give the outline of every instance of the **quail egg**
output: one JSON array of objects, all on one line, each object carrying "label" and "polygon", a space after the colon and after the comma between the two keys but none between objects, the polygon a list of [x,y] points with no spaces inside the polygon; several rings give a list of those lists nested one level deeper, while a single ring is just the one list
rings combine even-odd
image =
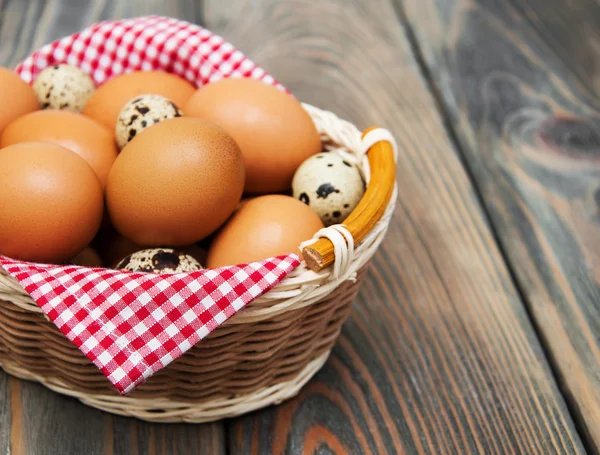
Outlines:
[{"label": "quail egg", "polygon": [[134,272],[160,273],[176,273],[197,271],[203,269],[202,265],[198,261],[188,254],[169,248],[157,248],[153,249],[148,249],[139,251],[128,256],[123,259],[116,265],[116,269]]},{"label": "quail egg", "polygon": [[42,109],[52,109],[65,110],[75,112],[82,112],[84,107],[89,99],[95,91],[95,84],[90,76],[77,67],[65,64],[51,66],[46,68],[38,75],[33,84],[33,88]]},{"label": "quail egg", "polygon": [[359,203],[365,192],[365,184],[359,169],[352,163],[333,152],[324,152],[315,155],[304,161],[297,170],[292,181],[293,196],[308,205],[319,215],[325,226],[341,223]]},{"label": "quail egg", "polygon": [[119,149],[123,149],[135,136],[145,129],[163,120],[174,118],[182,116],[182,112],[173,102],[166,98],[159,95],[150,94],[146,94],[133,99],[126,104],[121,111],[118,117],[116,127],[116,138]]}]

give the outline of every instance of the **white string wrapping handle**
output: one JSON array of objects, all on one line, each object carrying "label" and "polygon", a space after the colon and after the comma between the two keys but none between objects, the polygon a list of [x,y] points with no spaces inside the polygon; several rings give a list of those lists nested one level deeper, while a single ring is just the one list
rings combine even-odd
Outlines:
[{"label": "white string wrapping handle", "polygon": [[334,249],[335,261],[333,265],[332,279],[336,279],[345,274],[354,257],[354,239],[351,233],[347,230],[345,226],[338,224],[319,230],[312,239],[302,243],[300,247],[301,250],[307,246],[311,245],[320,238],[327,238],[332,242]]},{"label": "white string wrapping handle", "polygon": [[395,162],[397,162],[398,154],[398,148],[397,143],[393,135],[387,129],[381,128],[377,128],[370,131],[363,137],[362,141],[362,145],[361,154],[366,155],[368,151],[372,146],[381,141],[387,141],[391,143],[393,148],[394,158]]},{"label": "white string wrapping handle", "polygon": [[391,132],[383,128],[377,128],[370,131],[361,139],[361,143],[354,153],[349,153],[342,150],[335,150],[346,159],[348,159],[347,155],[352,155],[351,161],[359,167],[367,183],[370,182],[370,164],[368,158],[367,153],[372,146],[381,141],[387,141],[391,143],[395,162],[397,162],[398,152],[397,142]]}]

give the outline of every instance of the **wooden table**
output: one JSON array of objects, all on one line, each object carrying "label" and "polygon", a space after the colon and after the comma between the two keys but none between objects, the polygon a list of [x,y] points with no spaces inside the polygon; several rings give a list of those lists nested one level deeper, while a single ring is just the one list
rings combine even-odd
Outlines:
[{"label": "wooden table", "polygon": [[80,29],[94,21],[153,13],[178,17],[203,25],[227,38],[291,89],[300,99],[335,112],[363,128],[376,123],[393,131],[401,146],[398,167],[399,201],[394,220],[331,359],[298,397],[282,405],[228,421],[205,425],[155,425],[105,414],[31,384],[0,374],[0,453],[63,454],[368,453],[599,453],[600,445],[600,8],[595,0],[205,0],[0,0],[0,65],[12,65],[43,43]]}]

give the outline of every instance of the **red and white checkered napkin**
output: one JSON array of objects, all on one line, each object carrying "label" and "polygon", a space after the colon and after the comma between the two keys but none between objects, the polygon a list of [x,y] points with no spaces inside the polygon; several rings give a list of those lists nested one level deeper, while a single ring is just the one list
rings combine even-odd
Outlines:
[{"label": "red and white checkered napkin", "polygon": [[133,273],[106,269],[35,264],[17,261],[0,256],[0,266],[16,279],[64,335],[76,345],[105,375],[121,394],[126,394],[136,386],[180,356],[254,299],[272,288],[301,262],[296,253],[244,265],[186,273],[168,274]]},{"label": "red and white checkered napkin", "polygon": [[[0,257],[0,265],[19,282],[60,330],[92,361],[96,364],[123,395],[175,359],[254,299],[270,289],[300,263],[298,255],[292,254],[257,263],[182,274],[156,275],[77,267],[31,264]],[[65,63],[81,67],[99,85],[115,75],[136,70],[160,70],[176,74],[198,86],[227,77],[251,77],[285,90],[269,75],[222,38],[199,26],[165,17],[149,16],[139,18],[98,23],[80,32],[44,46],[17,66],[16,72],[30,84],[46,66]]]},{"label": "red and white checkered napkin", "polygon": [[26,82],[31,83],[40,72],[48,66],[65,63],[79,67],[93,78],[98,86],[113,76],[132,71],[160,70],[175,74],[198,86],[227,77],[247,77],[257,79],[285,90],[277,81],[222,38],[201,27],[184,21],[158,16],[147,16],[137,18],[97,23],[79,32],[46,45],[19,64],[15,70]]}]

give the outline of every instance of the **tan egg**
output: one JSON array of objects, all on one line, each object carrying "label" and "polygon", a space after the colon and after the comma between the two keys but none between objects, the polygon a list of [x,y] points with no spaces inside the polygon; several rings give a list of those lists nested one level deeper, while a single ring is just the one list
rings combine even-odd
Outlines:
[{"label": "tan egg", "polygon": [[101,259],[97,252],[91,247],[86,247],[79,253],[69,261],[70,264],[79,266],[92,267],[104,267]]},{"label": "tan egg", "polygon": [[244,182],[244,168],[241,153],[235,141],[220,127],[200,119],[182,117],[163,121],[148,129],[129,143],[121,152],[110,172],[107,188],[107,203],[110,217],[114,226],[122,235],[143,246],[186,246],[197,242],[215,231],[231,214],[241,198]]},{"label": "tan egg", "polygon": [[64,110],[74,112],[82,112],[84,107],[89,99],[95,91],[95,85],[91,77],[83,71],[77,67],[65,64],[61,64],[48,67],[39,73],[33,84],[33,88],[42,109],[53,109]]},{"label": "tan egg", "polygon": [[93,171],[83,159],[65,148],[55,144],[31,142],[13,145],[0,150],[0,235],[0,254],[27,261],[50,263],[63,263],[72,258],[90,243],[100,226],[103,212],[103,196],[100,184]]},{"label": "tan egg", "polygon": [[198,90],[183,107],[186,116],[199,117],[218,124],[231,134],[242,150],[246,168],[246,180],[245,191],[249,193],[274,193],[288,190],[291,186],[293,175],[298,166],[310,156],[320,152],[322,147],[320,137],[311,118],[294,97],[262,82],[250,79],[230,78],[206,85]]},{"label": "tan egg", "polygon": [[356,166],[335,153],[330,152],[326,153],[320,153],[307,159],[297,170],[292,183],[293,191],[293,196],[308,205],[319,215],[326,226],[342,223],[350,214],[359,203],[365,193],[365,184],[359,170]]},{"label": "tan egg", "polygon": [[170,100],[162,96],[149,94],[137,97],[127,103],[121,111],[117,120],[115,135],[120,150],[136,136],[146,129],[166,119],[181,117],[182,113],[178,107]]},{"label": "tan egg", "polygon": [[179,106],[183,106],[196,90],[194,86],[185,80],[175,75],[159,71],[137,71],[113,77],[98,88],[85,107],[83,113],[108,127],[111,131],[115,131],[117,119],[124,106],[131,100],[141,95],[148,94],[160,95],[169,99]]},{"label": "tan egg", "polygon": [[36,95],[32,88],[15,73],[5,68],[0,67],[0,105],[0,134],[8,124],[19,117],[39,109],[39,105]]},{"label": "tan egg", "polygon": [[52,110],[34,112],[19,118],[7,126],[0,139],[0,147],[5,147],[17,143],[37,141],[55,143],[73,151],[84,159],[93,169],[104,187],[111,167],[117,156],[117,150],[113,134],[100,124],[80,114],[64,111]]},{"label": "tan egg", "polygon": [[271,257],[292,253],[299,253],[299,245],[304,241],[311,239],[317,231],[323,228],[323,224],[317,214],[309,207],[293,197],[281,195],[268,195],[251,199],[242,205],[222,229],[217,234],[210,247],[206,265],[209,268],[233,265],[262,260]]}]

